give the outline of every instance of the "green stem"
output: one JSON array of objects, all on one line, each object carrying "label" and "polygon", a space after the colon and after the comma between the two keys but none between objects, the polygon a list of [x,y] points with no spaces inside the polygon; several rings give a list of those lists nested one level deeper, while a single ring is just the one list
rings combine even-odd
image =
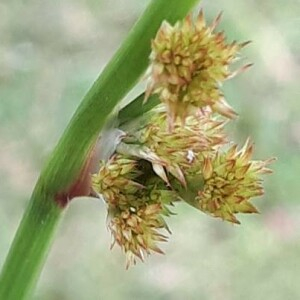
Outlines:
[{"label": "green stem", "polygon": [[5,262],[0,279],[0,299],[11,300],[21,300],[28,297],[38,278],[49,249],[56,227],[64,210],[56,201],[59,194],[68,196],[67,192],[71,185],[77,180],[89,153],[95,142],[99,133],[117,104],[136,83],[148,65],[148,57],[150,53],[150,41],[155,35],[161,23],[165,19],[172,23],[183,17],[198,0],[153,0],[131,31],[127,38],[86,95],[73,117],[47,163],[43,169],[23,218],[19,227],[8,256]]},{"label": "green stem", "polygon": [[29,205],[25,213],[16,235],[8,257],[3,268],[2,275],[0,282],[0,299],[24,299],[33,287],[38,278],[44,261],[47,255],[54,231],[62,214],[61,208],[57,206],[52,197],[48,196],[41,192],[34,192]]}]

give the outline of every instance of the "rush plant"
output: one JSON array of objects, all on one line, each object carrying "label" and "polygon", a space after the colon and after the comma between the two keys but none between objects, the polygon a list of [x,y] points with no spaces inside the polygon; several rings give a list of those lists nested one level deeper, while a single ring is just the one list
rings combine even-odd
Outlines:
[{"label": "rush plant", "polygon": [[[221,87],[222,83],[248,68],[249,64],[236,70],[231,69],[232,62],[237,60],[243,47],[248,43],[227,42],[224,34],[216,31],[220,16],[207,26],[202,10],[195,18],[191,15],[184,17],[198,0],[153,0],[133,28],[124,42],[86,95],[41,173],[3,268],[0,280],[0,298],[8,300],[25,298],[29,296],[38,278],[60,219],[72,199],[79,196],[102,197],[106,202],[110,228],[113,238],[113,244],[118,244],[126,255],[126,267],[136,263],[137,258],[143,260],[152,252],[163,253],[158,244],[167,241],[170,231],[165,219],[173,215],[172,208],[176,202],[182,201],[211,216],[238,224],[237,213],[256,213],[257,209],[250,203],[251,198],[263,194],[261,175],[269,173],[268,165],[272,160],[260,161],[252,159],[253,145],[249,140],[240,148],[229,140],[224,130],[225,123],[237,115],[225,100]],[[144,93],[124,107],[117,105],[134,86],[145,71],[148,82]],[[95,174],[90,174],[96,163],[99,167]],[[100,149],[100,154],[94,149],[97,143]]]}]

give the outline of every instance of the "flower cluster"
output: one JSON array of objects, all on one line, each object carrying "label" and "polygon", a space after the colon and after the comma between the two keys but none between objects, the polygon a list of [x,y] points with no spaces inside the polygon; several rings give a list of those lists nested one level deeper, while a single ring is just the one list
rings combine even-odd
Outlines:
[{"label": "flower cluster", "polygon": [[220,20],[220,14],[211,25],[207,27],[202,10],[195,21],[189,16],[181,22],[178,22],[173,26],[166,22],[163,23],[152,43],[152,52],[150,58],[151,62],[148,72],[148,83],[146,95],[146,99],[153,93],[157,93],[161,101],[166,104],[169,114],[169,119],[171,126],[177,116],[184,120],[186,116],[194,113],[198,108],[210,106],[212,110],[230,118],[234,118],[237,115],[225,100],[222,92],[219,87],[223,82],[251,65],[247,65],[236,71],[230,71],[229,65],[237,59],[239,51],[248,43],[227,43],[223,32],[213,33]]},{"label": "flower cluster", "polygon": [[132,264],[136,264],[136,258],[143,260],[145,256],[152,252],[163,253],[156,243],[166,241],[168,237],[159,231],[163,229],[170,232],[163,216],[168,216],[172,213],[167,207],[177,200],[177,195],[172,191],[163,188],[161,179],[154,176],[149,169],[146,173],[147,163],[127,158],[119,154],[114,156],[107,162],[102,162],[98,173],[93,175],[93,187],[96,192],[102,195],[108,206],[108,214],[109,222],[108,226],[112,233],[113,239],[113,246],[116,242],[122,248],[126,255],[127,267]]},{"label": "flower cluster", "polygon": [[253,197],[259,196],[263,195],[263,191],[262,182],[259,175],[263,174],[267,174],[272,171],[266,167],[272,161],[250,161],[254,147],[247,141],[242,149],[238,151],[236,144],[228,150],[224,152],[218,152],[210,157],[206,157],[202,165],[202,171],[204,182],[203,189],[199,190],[197,199],[200,210],[213,216],[218,217],[230,222],[240,224],[235,215],[238,213],[257,213],[257,209],[248,201]]},{"label": "flower cluster", "polygon": [[213,33],[221,17],[215,20],[211,26],[206,26],[202,11],[194,24],[189,16],[183,22],[179,22],[173,27],[165,22],[152,42],[151,64],[149,70],[149,83],[146,94],[157,93],[163,103],[137,119],[128,121],[120,127],[124,133],[113,154],[107,161],[102,161],[98,172],[93,175],[93,190],[102,196],[108,206],[109,228],[113,237],[113,245],[118,244],[126,255],[127,265],[135,264],[137,258],[142,260],[152,252],[163,253],[158,243],[167,241],[169,229],[164,218],[173,215],[169,208],[176,202],[182,201],[211,216],[220,218],[229,222],[239,224],[236,214],[241,213],[256,213],[258,209],[250,202],[252,198],[263,194],[261,175],[271,173],[267,166],[272,160],[260,161],[252,160],[253,146],[248,140],[240,151],[237,145],[231,146],[224,131],[225,117],[232,118],[235,114],[225,101],[220,88],[220,83],[237,73],[229,71],[229,65],[237,56],[238,52],[245,44],[232,43],[227,45],[223,33]]},{"label": "flower cluster", "polygon": [[174,132],[169,132],[167,112],[153,110],[148,123],[140,128],[128,132],[116,149],[116,153],[106,162],[102,162],[98,173],[93,175],[93,187],[96,192],[102,195],[108,206],[109,225],[113,238],[113,244],[117,243],[125,251],[128,266],[136,263],[136,257],[142,260],[152,252],[163,253],[157,243],[167,241],[168,237],[160,230],[170,232],[164,218],[172,214],[168,207],[178,201],[183,201],[212,216],[234,223],[239,223],[235,215],[239,213],[256,213],[256,208],[248,201],[253,197],[262,195],[263,191],[260,175],[271,172],[266,166],[272,161],[251,161],[253,146],[248,141],[239,152],[236,145],[226,150],[226,136],[223,130],[224,122],[215,118],[211,113],[204,112],[200,115],[188,117],[184,127],[178,119],[174,125]]},{"label": "flower cluster", "polygon": [[[178,120],[174,122],[172,132],[169,131],[166,111],[162,111],[159,107],[148,119],[148,123],[140,129],[128,134],[130,141],[140,146],[135,148],[135,152],[130,152],[138,157],[151,161],[155,172],[167,183],[169,183],[165,170],[176,178],[185,186],[185,177],[182,171],[191,167],[191,163],[197,154],[213,151],[225,143],[227,139],[223,129],[225,122],[217,118],[213,117],[211,112],[205,111],[199,111],[197,116],[191,116],[187,117],[184,127]],[[122,142],[118,148],[121,152],[125,145]],[[122,140],[126,143],[127,139]]]}]

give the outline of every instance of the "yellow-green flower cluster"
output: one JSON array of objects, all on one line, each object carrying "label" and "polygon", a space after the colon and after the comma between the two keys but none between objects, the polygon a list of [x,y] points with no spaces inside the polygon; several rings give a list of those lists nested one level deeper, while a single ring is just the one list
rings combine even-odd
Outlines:
[{"label": "yellow-green flower cluster", "polygon": [[[137,156],[148,160],[152,162],[154,170],[166,183],[169,183],[165,170],[176,178],[185,186],[185,177],[183,173],[184,169],[190,168],[195,157],[200,153],[210,152],[214,151],[226,142],[226,136],[223,131],[224,121],[213,117],[211,112],[205,111],[199,111],[197,115],[187,117],[184,125],[178,120],[174,121],[172,133],[168,128],[168,120],[166,111],[155,113],[150,117],[147,124],[141,129],[131,133],[130,140],[135,142],[138,145],[143,145],[135,153],[131,152]],[[125,148],[122,143],[119,148]],[[126,138],[123,140],[126,142]]]},{"label": "yellow-green flower cluster", "polygon": [[146,255],[150,254],[150,251],[152,251],[163,254],[162,250],[157,245],[158,242],[166,242],[168,237],[158,232],[158,229],[166,228],[165,222],[161,216],[162,207],[158,202],[154,204],[144,204],[137,208],[133,207],[130,207],[124,210],[115,212],[116,211],[110,211],[111,217],[109,227],[112,233],[114,239],[122,248],[126,255],[126,265],[127,269],[131,265],[136,263],[136,259],[137,257],[143,261]]},{"label": "yellow-green flower cluster", "polygon": [[204,212],[227,221],[240,224],[235,215],[238,213],[257,213],[257,209],[248,201],[252,198],[263,195],[262,181],[259,175],[269,173],[272,171],[266,167],[271,161],[252,161],[253,145],[247,141],[243,148],[239,152],[236,145],[232,146],[228,151],[222,152],[221,151],[211,156],[205,158],[202,165],[202,171],[204,182],[203,189],[198,191],[198,196],[196,197],[198,208]]},{"label": "yellow-green flower cluster", "polygon": [[[235,42],[227,44],[223,33],[215,33],[214,31],[220,20],[220,14],[210,26],[206,26],[202,10],[195,21],[189,16],[181,22],[178,22],[173,26],[166,22],[163,23],[152,43],[152,52],[150,56],[151,63],[148,72],[148,83],[146,95],[146,100],[150,94],[155,93],[159,94],[161,101],[167,105],[171,126],[177,116],[184,120],[186,116],[194,113],[199,108],[206,106],[210,106],[212,110],[217,112],[227,117],[232,118],[237,115],[233,110],[226,102],[220,87],[224,81],[234,76],[237,72],[230,71],[229,66],[237,57],[239,52],[247,43],[240,44]],[[239,70],[246,69],[248,65]]]},{"label": "yellow-green flower cluster", "polygon": [[118,244],[126,255],[127,266],[135,264],[138,257],[141,261],[152,252],[163,253],[158,244],[169,239],[162,231],[170,232],[164,218],[172,214],[168,207],[178,201],[183,201],[209,215],[234,223],[239,223],[236,213],[254,213],[258,211],[249,200],[263,194],[261,175],[271,173],[267,166],[272,160],[262,161],[252,160],[253,146],[248,140],[240,151],[237,145],[227,148],[228,140],[223,130],[225,123],[223,116],[215,116],[216,112],[226,117],[232,118],[236,115],[226,102],[220,89],[221,83],[238,72],[230,72],[229,66],[236,58],[240,49],[246,44],[231,43],[227,44],[223,33],[213,33],[220,19],[219,15],[210,27],[206,25],[202,11],[194,22],[190,16],[172,26],[164,22],[152,43],[151,65],[149,69],[149,83],[146,93],[146,98],[152,93],[157,93],[163,103],[137,119],[128,121],[120,128],[124,133],[111,158],[101,163],[99,171],[93,175],[93,190],[103,197],[108,206],[109,228],[113,237],[113,244]]},{"label": "yellow-green flower cluster", "polygon": [[271,172],[266,166],[272,161],[252,161],[253,146],[248,141],[240,151],[235,145],[225,151],[226,137],[223,131],[224,122],[216,119],[211,113],[203,112],[195,116],[189,116],[183,126],[179,120],[175,121],[173,131],[168,131],[168,120],[166,112],[154,110],[146,125],[128,132],[116,149],[116,153],[106,162],[102,162],[98,173],[93,175],[93,187],[96,192],[102,195],[108,206],[109,226],[114,240],[122,249],[126,255],[127,265],[135,264],[137,258],[142,260],[152,252],[163,253],[157,243],[167,241],[167,235],[160,233],[163,229],[170,232],[164,218],[172,214],[167,207],[181,200],[212,216],[234,223],[239,223],[235,215],[239,213],[254,213],[258,211],[250,202],[251,198],[262,195],[263,189],[260,175]]},{"label": "yellow-green flower cluster", "polygon": [[136,167],[137,163],[134,159],[130,159],[121,155],[115,155],[107,162],[102,162],[100,166],[99,172],[92,177],[94,190],[100,194],[104,197],[106,202],[111,206],[127,206],[128,201],[132,198],[135,200],[134,194],[135,195],[145,187],[134,180],[142,173]]},{"label": "yellow-green flower cluster", "polygon": [[[122,248],[126,255],[126,264],[127,268],[131,265],[136,263],[136,258],[143,259],[152,252],[163,253],[158,246],[158,242],[166,242],[168,237],[160,232],[162,228],[169,232],[168,227],[163,217],[172,214],[166,206],[172,204],[172,202],[177,200],[177,195],[172,191],[160,189],[162,179],[153,177],[151,172],[146,172],[147,164],[143,167],[138,161],[127,158],[121,155],[115,155],[106,163],[102,163],[98,173],[93,175],[93,187],[96,192],[102,195],[108,206],[108,214],[109,222],[108,226],[113,236],[113,245],[116,243]],[[139,170],[144,169],[144,173]]]}]

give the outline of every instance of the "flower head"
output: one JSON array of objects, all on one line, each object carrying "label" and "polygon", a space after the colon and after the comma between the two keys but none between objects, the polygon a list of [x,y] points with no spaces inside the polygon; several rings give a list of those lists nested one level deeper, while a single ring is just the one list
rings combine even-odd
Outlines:
[{"label": "flower head", "polygon": [[93,176],[93,187],[95,191],[102,195],[108,206],[108,225],[113,237],[113,245],[116,243],[120,246],[126,255],[126,264],[127,268],[132,264],[136,264],[136,258],[143,259],[152,252],[163,253],[157,244],[161,242],[167,241],[168,237],[159,231],[163,229],[170,232],[163,216],[169,216],[171,213],[167,206],[172,204],[172,202],[177,200],[177,194],[167,189],[160,178],[151,176],[154,174],[146,172],[148,163],[135,161],[124,157],[120,155],[115,155],[106,163],[102,163],[99,172]]},{"label": "flower head", "polygon": [[202,171],[204,182],[203,189],[199,191],[197,199],[199,209],[213,216],[218,217],[233,223],[240,223],[235,216],[236,213],[257,213],[257,209],[248,201],[253,197],[263,195],[262,181],[260,175],[272,172],[266,167],[272,160],[262,161],[254,161],[250,160],[253,152],[253,146],[247,141],[243,148],[238,151],[236,145],[232,146],[229,150],[223,153],[219,152],[212,156],[205,158],[202,167]]},{"label": "flower head", "polygon": [[[150,118],[147,124],[137,131],[128,133],[131,143],[138,145],[135,149],[137,151],[129,153],[147,160],[151,162],[156,173],[167,183],[170,181],[165,173],[165,170],[179,180],[183,184],[185,184],[185,179],[184,170],[190,167],[196,156],[200,153],[210,152],[215,150],[226,142],[226,136],[223,129],[225,122],[212,116],[211,112],[202,110],[198,112],[197,116],[190,116],[186,118],[184,126],[177,120],[174,124],[172,132],[168,131],[168,125],[167,114],[165,111],[159,112],[154,112]],[[116,149],[124,148],[124,145]],[[131,150],[134,148],[131,144]],[[125,137],[124,142],[127,142]]]},{"label": "flower head", "polygon": [[271,173],[267,166],[273,160],[261,161],[251,160],[254,146],[247,141],[240,151],[236,145],[224,151],[228,140],[223,128],[225,124],[224,119],[215,118],[215,112],[232,119],[236,114],[226,101],[220,88],[222,83],[247,67],[234,72],[229,69],[230,64],[237,58],[238,53],[246,44],[226,43],[224,34],[213,32],[220,20],[220,14],[211,26],[207,26],[201,11],[194,23],[190,17],[172,26],[164,21],[152,43],[151,64],[148,71],[149,83],[146,93],[146,99],[152,93],[158,94],[163,104],[132,120],[122,123],[122,138],[114,149],[114,154],[106,161],[101,162],[99,171],[92,176],[94,192],[101,194],[107,205],[108,213],[108,227],[112,233],[113,243],[119,245],[126,255],[127,267],[153,252],[163,253],[158,243],[168,241],[167,233],[171,233],[164,218],[173,214],[168,207],[179,201],[183,201],[212,216],[234,223],[239,223],[236,213],[256,213],[257,210],[250,201],[252,197],[263,195],[261,174]]},{"label": "flower head", "polygon": [[115,155],[107,162],[101,162],[100,167],[98,173],[93,175],[92,179],[93,183],[93,187],[95,191],[103,196],[105,200],[110,206],[114,206],[127,205],[128,199],[139,192],[141,190],[145,187],[143,185],[135,181],[135,180],[141,173],[136,166],[137,166],[137,161],[120,155]]},{"label": "flower head", "polygon": [[215,33],[214,31],[220,20],[220,14],[211,25],[207,27],[202,10],[195,21],[189,16],[181,22],[177,22],[173,27],[165,21],[152,42],[152,52],[150,56],[151,63],[148,71],[149,77],[149,81],[147,89],[146,98],[152,93],[157,93],[163,103],[165,103],[168,109],[171,125],[178,115],[183,121],[187,116],[194,113],[197,109],[205,106],[209,106],[215,111],[227,117],[232,118],[237,115],[233,110],[226,102],[219,86],[226,80],[234,76],[237,72],[230,71],[229,66],[237,57],[239,50],[248,43],[242,43],[240,44],[235,42],[227,44],[223,32]]},{"label": "flower head", "polygon": [[161,217],[162,207],[158,202],[154,204],[142,205],[140,207],[136,208],[132,206],[124,210],[109,210],[109,216],[110,220],[109,227],[112,233],[114,241],[122,248],[126,255],[126,264],[127,268],[132,264],[136,264],[136,257],[143,261],[146,255],[149,255],[152,251],[163,254],[163,252],[156,243],[168,241],[168,237],[159,232],[158,229],[166,228],[166,224],[162,216]]}]

